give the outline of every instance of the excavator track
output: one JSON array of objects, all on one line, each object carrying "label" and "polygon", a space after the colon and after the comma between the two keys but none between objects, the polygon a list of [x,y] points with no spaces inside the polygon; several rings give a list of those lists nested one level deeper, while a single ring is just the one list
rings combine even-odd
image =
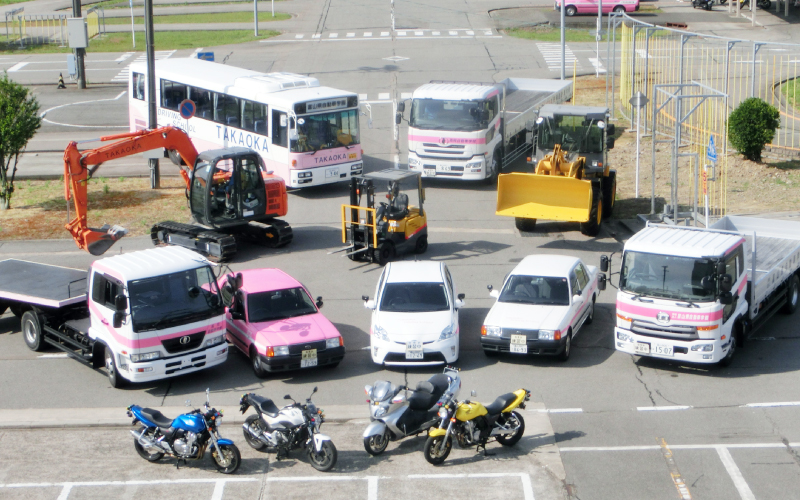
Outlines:
[{"label": "excavator track", "polygon": [[288,245],[293,239],[293,231],[291,227],[287,222],[277,219],[273,219],[267,222],[249,222],[242,230],[242,235],[254,243],[271,248],[279,248]]},{"label": "excavator track", "polygon": [[179,245],[201,253],[214,262],[225,262],[229,260],[236,254],[237,248],[236,240],[234,236],[209,230],[200,226],[169,221],[156,223],[151,229],[151,238],[154,245],[167,244]]}]

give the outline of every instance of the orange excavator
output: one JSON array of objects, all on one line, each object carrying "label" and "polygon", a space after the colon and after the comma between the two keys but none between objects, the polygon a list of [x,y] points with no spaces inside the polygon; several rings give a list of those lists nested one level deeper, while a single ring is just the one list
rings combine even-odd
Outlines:
[{"label": "orange excavator", "polygon": [[211,150],[198,154],[189,137],[180,129],[170,126],[103,137],[99,141],[118,141],[95,149],[79,151],[77,142],[71,142],[65,150],[64,161],[65,200],[74,202],[76,214],[66,226],[78,246],[94,255],[102,255],[118,240],[127,234],[127,230],[120,226],[89,227],[87,185],[90,178],[104,162],[160,148],[177,153],[186,165],[179,171],[186,184],[186,194],[193,221],[189,224],[170,221],[159,222],[151,228],[151,238],[154,244],[170,244],[183,246],[199,252],[218,262],[228,261],[237,251],[236,238],[241,237],[269,247],[281,247],[291,242],[293,235],[290,224],[276,218],[285,216],[288,211],[288,201],[284,179],[267,172],[262,159],[255,151],[239,147]]}]

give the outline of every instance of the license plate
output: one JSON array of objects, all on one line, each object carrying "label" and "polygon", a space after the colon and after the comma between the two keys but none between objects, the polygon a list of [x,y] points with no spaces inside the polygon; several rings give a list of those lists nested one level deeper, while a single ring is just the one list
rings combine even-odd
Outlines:
[{"label": "license plate", "polygon": [[513,353],[518,353],[525,354],[528,352],[527,349],[527,345],[510,344],[510,352]]},{"label": "license plate", "polygon": [[657,344],[653,344],[651,348],[651,354],[656,354],[666,356],[673,356],[673,347],[671,346]]},{"label": "license plate", "polygon": [[422,345],[421,341],[416,340],[407,342],[406,347],[406,351],[405,355],[406,359],[423,359],[423,354]]},{"label": "license plate", "polygon": [[303,350],[301,354],[301,368],[317,366],[318,362],[317,353],[317,349],[312,349],[308,350]]},{"label": "license plate", "polygon": [[427,176],[434,177],[436,174],[436,170],[434,169],[424,169],[424,173],[426,177]]},{"label": "license plate", "polygon": [[511,344],[519,344],[526,345],[527,343],[527,337],[524,335],[511,335]]},{"label": "license plate", "polygon": [[448,165],[438,165],[437,168],[438,171],[446,172],[450,172],[451,171],[451,167]]},{"label": "license plate", "polygon": [[337,177],[339,175],[338,168],[333,168],[335,169],[329,169],[325,171],[325,174],[326,178],[335,177]]},{"label": "license plate", "polygon": [[646,343],[636,343],[635,346],[635,353],[640,354],[650,354],[650,345]]}]

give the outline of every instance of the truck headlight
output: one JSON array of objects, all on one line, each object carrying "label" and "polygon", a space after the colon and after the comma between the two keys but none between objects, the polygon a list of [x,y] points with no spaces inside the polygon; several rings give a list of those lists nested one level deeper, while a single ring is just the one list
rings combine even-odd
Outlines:
[{"label": "truck headlight", "polygon": [[137,354],[131,354],[130,358],[132,363],[137,363],[141,362],[148,361],[160,358],[160,351],[154,351],[152,352],[143,353]]},{"label": "truck headlight", "polygon": [[704,344],[700,345],[695,345],[691,347],[691,351],[699,351],[708,352],[713,351],[713,344]]},{"label": "truck headlight", "polygon": [[440,341],[448,339],[454,336],[457,330],[455,326],[455,325],[450,324],[452,325],[450,325],[443,329],[438,340]]},{"label": "truck headlight", "polygon": [[326,349],[329,349],[339,347],[343,345],[343,341],[342,337],[333,337],[335,338],[330,338],[326,340]]},{"label": "truck headlight", "polygon": [[466,164],[466,168],[469,169],[480,169],[482,166],[482,160],[477,160],[479,161],[470,162]]},{"label": "truck headlight", "polygon": [[388,334],[388,332],[380,326],[378,325],[374,325],[372,332],[375,337],[380,340],[386,341],[390,341]]},{"label": "truck headlight", "polygon": [[409,157],[408,160],[408,165],[409,167],[414,166],[419,166],[420,164],[420,160],[415,158]]},{"label": "truck headlight", "polygon": [[617,338],[620,340],[627,342],[634,342],[633,338],[629,335],[625,333],[618,331],[617,334]]},{"label": "truck headlight", "polygon": [[501,336],[501,328],[497,326],[488,326],[484,325],[483,327],[482,325],[481,331],[482,335],[489,336],[497,336],[497,337]]},{"label": "truck headlight", "polygon": [[204,345],[206,348],[215,346],[223,343],[224,341],[224,335],[220,335],[208,339],[206,340]]}]

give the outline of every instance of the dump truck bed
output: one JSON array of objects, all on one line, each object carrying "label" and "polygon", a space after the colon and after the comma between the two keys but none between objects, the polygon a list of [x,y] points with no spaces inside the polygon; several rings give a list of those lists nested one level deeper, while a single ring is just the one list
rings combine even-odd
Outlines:
[{"label": "dump truck bed", "polygon": [[[527,128],[529,130],[537,117],[538,109],[545,104],[564,102],[572,96],[572,81],[567,81],[517,78],[507,78],[502,83],[506,85],[505,98],[505,141]],[[530,126],[526,126],[530,120]]]},{"label": "dump truck bed", "polygon": [[58,308],[85,301],[86,297],[86,271],[14,259],[0,261],[0,300],[6,300],[46,307]]},{"label": "dump truck bed", "polygon": [[[800,268],[800,222],[739,216],[725,216],[709,228],[741,233],[746,238],[745,257],[745,265],[754,293],[754,298],[751,308],[761,303],[780,286],[783,282]],[[755,252],[752,248],[755,240]]]}]

